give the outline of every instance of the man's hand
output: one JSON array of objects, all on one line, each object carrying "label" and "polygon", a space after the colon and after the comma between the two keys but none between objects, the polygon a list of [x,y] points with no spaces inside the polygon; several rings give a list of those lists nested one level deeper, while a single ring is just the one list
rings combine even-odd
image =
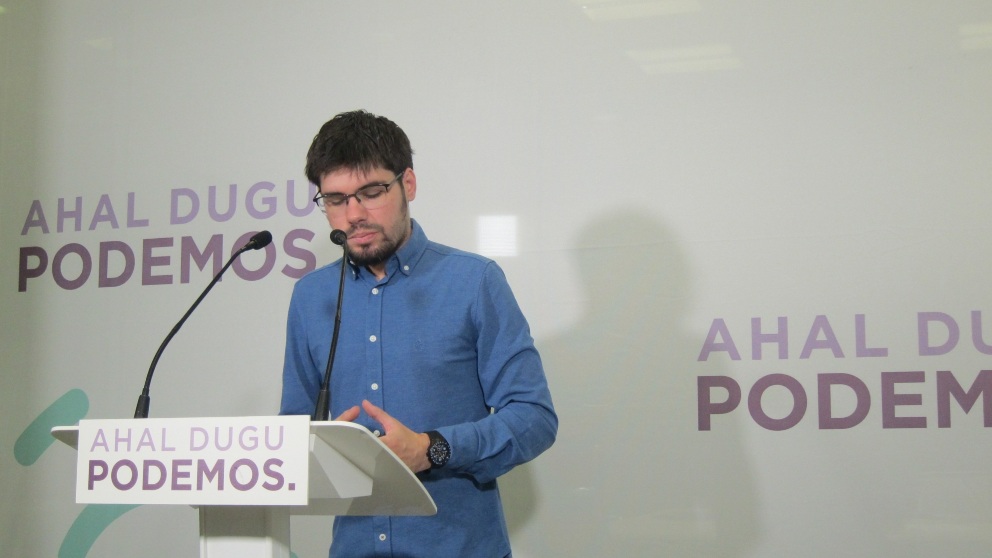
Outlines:
[{"label": "man's hand", "polygon": [[[427,457],[427,452],[429,445],[429,438],[427,434],[414,432],[380,408],[366,400],[362,402],[362,407],[368,415],[382,426],[385,434],[379,439],[397,455],[412,472],[416,473],[428,469],[431,465]],[[342,417],[350,415],[354,410],[354,418],[341,420],[354,420],[357,416],[357,406],[343,413]]]}]

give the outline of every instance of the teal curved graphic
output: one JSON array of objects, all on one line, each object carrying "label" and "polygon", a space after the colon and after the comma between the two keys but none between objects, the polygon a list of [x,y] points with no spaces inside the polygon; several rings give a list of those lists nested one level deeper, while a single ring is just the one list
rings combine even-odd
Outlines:
[{"label": "teal curved graphic", "polygon": [[55,401],[30,423],[14,443],[14,455],[17,462],[25,467],[34,463],[56,440],[51,434],[51,429],[56,426],[74,425],[84,418],[89,408],[89,402],[85,392],[79,389],[72,389]]},{"label": "teal curved graphic", "polygon": [[125,513],[140,506],[136,505],[91,504],[86,506],[73,523],[67,532],[59,549],[58,558],[85,558],[93,544],[110,524]]},{"label": "teal curved graphic", "polygon": [[[53,427],[75,425],[86,416],[89,409],[89,401],[85,392],[79,389],[72,389],[56,400],[37,416],[25,429],[16,440],[13,448],[15,460],[21,465],[28,466],[33,465],[56,440],[50,433]],[[120,516],[138,506],[134,505],[87,505],[72,524],[65,536],[59,550],[58,558],[84,558],[94,543],[108,526]]]}]

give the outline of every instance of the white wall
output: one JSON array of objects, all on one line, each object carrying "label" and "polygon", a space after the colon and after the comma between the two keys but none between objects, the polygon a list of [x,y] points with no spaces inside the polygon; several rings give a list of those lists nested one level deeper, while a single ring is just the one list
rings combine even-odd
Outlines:
[{"label": "white wall", "polygon": [[[3,548],[11,556],[52,556],[81,557],[93,537],[92,556],[186,556],[195,554],[196,518],[192,510],[144,507],[92,517],[72,501],[73,452],[39,434],[50,421],[131,416],[147,366],[160,341],[209,280],[212,268],[183,271],[183,237],[202,250],[219,234],[225,257],[243,233],[269,228],[276,238],[271,254],[245,254],[245,272],[228,274],[165,352],[151,392],[153,417],[268,414],[277,410],[285,311],[296,268],[337,259],[320,214],[293,215],[309,196],[301,166],[318,126],[337,112],[361,107],[393,118],[412,138],[420,187],[411,211],[434,240],[479,251],[480,224],[500,215],[515,221],[515,255],[497,256],[532,323],[561,419],[560,440],[547,454],[501,480],[516,556],[836,557],[985,556],[992,537],[992,475],[988,470],[992,387],[992,309],[987,216],[992,199],[992,11],[982,0],[845,1],[563,0],[488,2],[159,2],[14,0],[0,3],[0,257],[3,327],[1,448]],[[301,558],[325,555],[329,522],[294,522],[294,552]],[[723,388],[699,391],[699,377],[741,386],[742,403],[700,431],[699,411],[727,399]],[[207,204],[211,186],[224,195],[236,183],[239,204],[231,219],[211,218]],[[866,404],[867,415],[852,428],[824,429],[820,391],[829,396],[833,417],[844,418]],[[127,247],[135,254],[134,271],[123,285],[100,287],[100,246],[111,247],[104,276],[122,276]],[[817,388],[825,374],[848,374],[867,388],[859,401],[848,387]],[[793,412],[796,391],[806,395],[806,413],[783,430],[769,430]],[[957,384],[977,398],[969,413],[951,391]],[[942,352],[951,320],[959,327],[958,343]],[[49,265],[36,279],[20,268],[37,269],[42,251]],[[778,340],[752,346],[753,329]],[[82,268],[81,251],[93,258],[88,276]]]}]

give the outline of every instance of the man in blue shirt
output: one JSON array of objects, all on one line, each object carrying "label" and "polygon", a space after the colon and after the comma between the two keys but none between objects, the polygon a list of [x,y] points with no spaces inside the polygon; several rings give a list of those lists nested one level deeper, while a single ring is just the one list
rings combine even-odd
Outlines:
[{"label": "man in blue shirt", "polygon": [[553,444],[558,424],[543,368],[527,324],[500,268],[491,260],[429,241],[420,225],[410,217],[408,203],[415,198],[417,187],[410,144],[404,132],[390,120],[361,111],[340,114],[322,126],[307,155],[306,174],[320,189],[314,201],[323,209],[331,228],[346,232],[349,262],[338,261],[309,273],[296,283],[289,309],[281,414],[313,414],[327,361],[333,328],[341,265],[347,265],[340,332],[330,389],[331,415],[337,420],[354,421],[372,430],[424,483],[439,511],[431,517],[336,517],[330,553],[331,557],[505,557],[511,554],[496,478],[535,457]]}]

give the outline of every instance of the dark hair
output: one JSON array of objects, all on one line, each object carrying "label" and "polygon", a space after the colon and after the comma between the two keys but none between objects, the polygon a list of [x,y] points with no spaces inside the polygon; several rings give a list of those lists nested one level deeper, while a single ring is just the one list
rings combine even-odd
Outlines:
[{"label": "dark hair", "polygon": [[387,118],[369,113],[363,110],[339,113],[323,125],[315,137],[307,154],[305,173],[310,182],[319,186],[321,178],[325,175],[343,168],[367,173],[377,168],[385,168],[397,174],[413,166],[412,158],[413,152],[408,138],[401,128]]}]

